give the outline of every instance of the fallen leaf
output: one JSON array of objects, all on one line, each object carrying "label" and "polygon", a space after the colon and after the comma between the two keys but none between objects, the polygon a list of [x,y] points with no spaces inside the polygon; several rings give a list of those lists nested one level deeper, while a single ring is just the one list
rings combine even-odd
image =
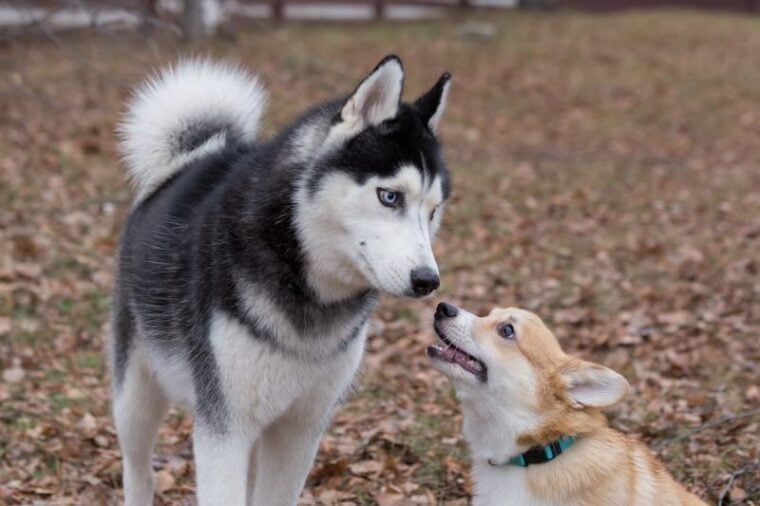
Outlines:
[{"label": "fallen leaf", "polygon": [[173,475],[169,472],[165,470],[160,470],[154,473],[155,481],[155,489],[158,494],[162,494],[174,488],[175,484],[175,479]]}]

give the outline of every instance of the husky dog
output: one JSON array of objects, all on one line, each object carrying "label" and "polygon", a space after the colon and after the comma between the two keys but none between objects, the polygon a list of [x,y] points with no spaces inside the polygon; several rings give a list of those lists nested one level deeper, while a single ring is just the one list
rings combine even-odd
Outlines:
[{"label": "husky dog", "polygon": [[461,400],[464,417],[463,431],[472,451],[475,488],[474,506],[605,506],[622,505],[643,506],[660,505],[705,506],[703,502],[679,485],[644,445],[609,427],[601,409],[616,404],[624,398],[629,387],[624,377],[608,368],[566,355],[553,334],[535,314],[517,308],[495,309],[486,317],[478,317],[447,303],[440,303],[436,310],[434,327],[444,346],[429,346],[427,353],[435,367],[451,379]]},{"label": "husky dog", "polygon": [[444,109],[450,82],[448,73],[413,103],[401,103],[404,69],[396,56],[384,58],[349,96],[317,105],[268,142],[254,142],[266,95],[258,81],[237,67],[206,61],[186,61],[166,70],[138,89],[120,129],[125,163],[138,192],[120,243],[112,322],[114,350],[114,416],[123,458],[126,504],[142,506],[153,502],[154,487],[151,460],[159,423],[169,402],[188,406],[195,416],[193,439],[199,504],[276,506],[295,504],[333,408],[352,382],[365,346],[367,320],[381,291],[396,297],[425,297],[439,286],[438,268],[431,247],[449,191],[449,179],[435,134]]}]

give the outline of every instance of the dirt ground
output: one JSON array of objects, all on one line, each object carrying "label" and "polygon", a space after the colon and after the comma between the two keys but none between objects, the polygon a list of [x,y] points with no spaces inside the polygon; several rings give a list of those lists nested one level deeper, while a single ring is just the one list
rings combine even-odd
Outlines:
[{"label": "dirt ground", "polygon": [[[610,413],[613,425],[646,441],[679,480],[713,504],[760,504],[760,70],[760,18],[679,11],[609,14],[485,12],[469,18],[407,24],[240,25],[237,36],[190,49],[164,33],[107,32],[0,42],[0,504],[114,504],[120,496],[121,470],[112,421],[105,340],[114,250],[131,195],[118,162],[113,131],[130,86],[155,67],[188,52],[230,58],[255,68],[272,92],[265,137],[313,102],[346,92],[386,53],[398,52],[407,68],[406,97],[412,99],[447,69],[455,76],[442,134],[455,188],[436,250],[443,273],[443,287],[430,301],[384,301],[372,322],[369,346],[354,392],[336,412],[304,491],[303,504],[466,504],[471,488],[458,406],[446,380],[428,366],[423,349],[434,340],[430,323],[435,302],[446,299],[479,313],[495,305],[519,305],[537,312],[549,323],[568,350],[621,371],[634,387],[626,402]],[[163,426],[155,460],[161,504],[194,504],[189,417],[173,411]],[[492,23],[494,36],[462,25],[468,20]]]}]

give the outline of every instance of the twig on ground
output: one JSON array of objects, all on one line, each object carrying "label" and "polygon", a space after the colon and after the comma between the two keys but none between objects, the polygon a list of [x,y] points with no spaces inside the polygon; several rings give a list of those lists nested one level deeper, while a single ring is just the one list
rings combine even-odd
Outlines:
[{"label": "twig on ground", "polygon": [[720,506],[726,506],[725,503],[726,498],[729,494],[730,490],[733,486],[737,478],[742,475],[750,472],[756,469],[760,468],[760,462],[755,462],[744,466],[736,470],[730,475],[728,480],[721,490],[718,500],[717,505]]},{"label": "twig on ground", "polygon": [[705,430],[712,429],[725,423],[745,418],[750,418],[756,416],[760,416],[760,409],[741,413],[726,416],[722,418],[708,422],[692,430],[673,438],[663,440],[653,446],[654,451],[658,451],[666,446],[675,442],[681,441]]}]

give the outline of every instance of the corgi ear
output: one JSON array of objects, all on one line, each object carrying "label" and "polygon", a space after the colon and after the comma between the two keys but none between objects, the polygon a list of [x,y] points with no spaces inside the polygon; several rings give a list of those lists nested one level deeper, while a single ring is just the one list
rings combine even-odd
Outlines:
[{"label": "corgi ear", "polygon": [[450,87],[451,73],[445,72],[431,89],[416,100],[413,106],[420,116],[428,125],[433,132],[436,132],[441,118],[445,109],[446,104]]},{"label": "corgi ear", "polygon": [[574,408],[592,407],[603,408],[611,406],[621,401],[627,393],[630,386],[624,377],[611,369],[585,361],[578,361],[567,367],[561,371],[561,378],[564,385],[566,397]]},{"label": "corgi ear", "polygon": [[369,126],[376,125],[396,115],[399,107],[403,85],[404,73],[400,59],[394,55],[389,55],[383,59],[369,75],[360,84],[341,109],[340,118],[352,133],[357,133]]}]

